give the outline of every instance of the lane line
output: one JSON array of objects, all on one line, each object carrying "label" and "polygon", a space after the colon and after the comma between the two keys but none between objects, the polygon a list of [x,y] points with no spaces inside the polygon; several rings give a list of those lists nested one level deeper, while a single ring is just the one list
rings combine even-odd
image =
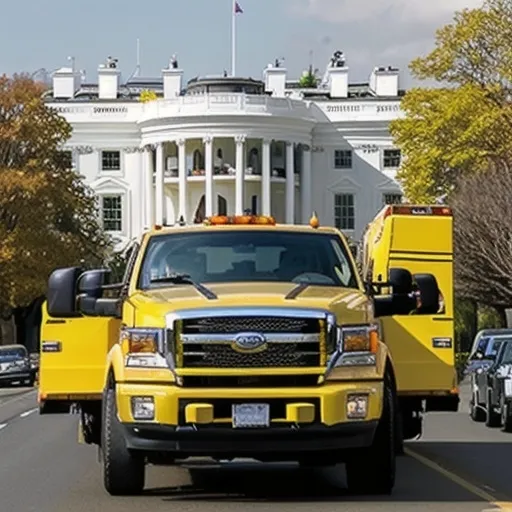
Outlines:
[{"label": "lane line", "polygon": [[0,430],[5,429],[3,428],[7,427],[8,424],[6,423],[2,423],[4,424],[0,424]]},{"label": "lane line", "polygon": [[497,497],[465,479],[453,472],[443,467],[439,464],[407,447],[405,447],[404,452],[409,456],[413,458],[422,464],[442,475],[446,478],[463,488],[470,493],[498,508],[496,510],[512,512],[512,502],[508,502],[502,501]]},{"label": "lane line", "polygon": [[24,418],[38,411],[38,408],[33,408],[33,409],[26,411],[20,414],[20,417],[23,418]]}]

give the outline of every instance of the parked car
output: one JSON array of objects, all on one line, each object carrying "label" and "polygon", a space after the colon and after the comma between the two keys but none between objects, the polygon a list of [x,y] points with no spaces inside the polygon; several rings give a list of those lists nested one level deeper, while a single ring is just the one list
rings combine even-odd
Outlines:
[{"label": "parked car", "polygon": [[33,386],[35,379],[35,372],[30,360],[27,349],[22,345],[13,344],[9,345],[0,346],[0,384],[12,384],[17,382],[23,385]]},{"label": "parked car", "polygon": [[486,425],[490,427],[496,427],[501,426],[502,430],[508,432],[512,432],[512,338],[509,338],[502,342],[495,359],[491,366],[486,370],[487,382],[486,405]]},{"label": "parked car", "polygon": [[470,415],[473,421],[481,422],[486,421],[487,417],[486,399],[488,383],[487,382],[487,372],[495,360],[502,343],[507,340],[512,340],[512,329],[509,334],[491,335],[482,335],[479,340],[475,340],[472,351],[469,357],[466,369],[466,375],[469,375],[472,391],[472,396],[470,402]]}]

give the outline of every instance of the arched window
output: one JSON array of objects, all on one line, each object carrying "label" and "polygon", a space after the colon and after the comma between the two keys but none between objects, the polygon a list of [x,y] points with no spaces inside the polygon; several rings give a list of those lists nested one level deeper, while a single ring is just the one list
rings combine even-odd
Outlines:
[{"label": "arched window", "polygon": [[193,166],[194,170],[200,170],[204,169],[204,161],[202,153],[199,149],[196,149],[193,154]]},{"label": "arched window", "polygon": [[260,169],[259,152],[257,148],[253,148],[250,150],[249,157],[249,165],[252,169],[254,174],[258,174],[260,173]]},{"label": "arched window", "polygon": [[200,200],[197,207],[194,217],[194,223],[198,224],[204,222],[205,216],[205,195],[203,195]]},{"label": "arched window", "polygon": [[217,197],[217,207],[218,215],[227,215],[227,203],[226,199],[223,196],[219,195]]}]

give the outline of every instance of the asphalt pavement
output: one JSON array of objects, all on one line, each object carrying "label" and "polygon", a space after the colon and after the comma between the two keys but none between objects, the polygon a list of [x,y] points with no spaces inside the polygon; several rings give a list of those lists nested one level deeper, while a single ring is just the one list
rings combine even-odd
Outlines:
[{"label": "asphalt pavement", "polygon": [[341,509],[345,512],[431,511],[436,512],[477,512],[512,508],[512,486],[509,467],[512,460],[512,436],[470,421],[465,402],[459,413],[427,415],[424,439],[408,443],[407,455],[399,458],[396,488],[392,496],[375,498],[350,496],[346,493],[343,467],[320,471],[300,470],[292,465],[251,463],[244,460],[222,465],[201,460],[180,468],[148,467],[147,492],[142,496],[134,498],[112,498],[103,489],[100,465],[95,447],[77,444],[77,416],[38,416],[35,390],[0,390],[0,498],[3,510],[14,512],[88,512],[96,510],[131,512],[179,510],[183,512],[224,512],[244,510],[253,511],[298,512],[314,508],[316,512],[329,512]]}]

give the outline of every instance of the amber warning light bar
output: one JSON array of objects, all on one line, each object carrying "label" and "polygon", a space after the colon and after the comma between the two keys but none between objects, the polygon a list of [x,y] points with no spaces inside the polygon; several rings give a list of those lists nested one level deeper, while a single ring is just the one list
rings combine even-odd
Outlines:
[{"label": "amber warning light bar", "polygon": [[276,223],[275,219],[271,216],[247,215],[224,216],[218,215],[220,216],[213,216],[205,219],[204,224],[209,225],[243,224],[264,225],[275,225]]},{"label": "amber warning light bar", "polygon": [[452,210],[450,207],[442,206],[429,206],[407,205],[391,205],[386,208],[384,213],[384,217],[387,217],[391,215],[403,215],[426,216],[452,216]]}]

